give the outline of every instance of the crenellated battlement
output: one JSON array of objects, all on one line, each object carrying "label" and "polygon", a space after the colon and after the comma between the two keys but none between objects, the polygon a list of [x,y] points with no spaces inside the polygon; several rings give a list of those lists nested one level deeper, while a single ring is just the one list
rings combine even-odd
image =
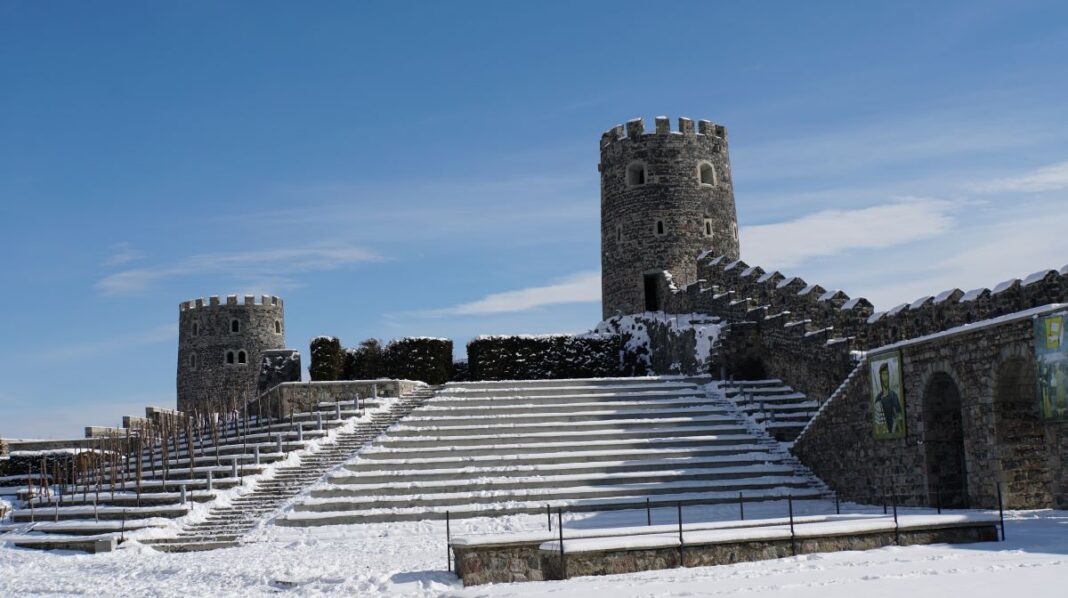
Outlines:
[{"label": "crenellated battlement", "polygon": [[726,127],[707,120],[700,120],[696,122],[689,118],[683,117],[678,118],[676,130],[672,130],[669,117],[659,116],[654,119],[654,127],[652,132],[646,133],[644,118],[631,119],[624,124],[616,125],[602,134],[601,147],[604,148],[613,143],[624,140],[635,140],[656,135],[676,135],[692,137],[697,136],[716,137],[724,140],[728,139]]},{"label": "crenellated battlement", "polygon": [[180,312],[193,309],[198,309],[218,307],[226,307],[230,308],[242,306],[247,307],[283,307],[283,300],[279,297],[275,296],[263,295],[259,297],[251,295],[245,295],[240,302],[238,295],[229,295],[225,297],[225,301],[221,301],[219,296],[211,296],[206,299],[202,298],[186,301],[179,304]]},{"label": "crenellated battlement", "polygon": [[[698,257],[698,276],[704,282],[699,292],[672,296],[667,303],[670,310],[680,313],[704,312],[735,320],[749,320],[763,313],[764,324],[773,327],[804,322],[809,330],[832,330],[827,339],[852,339],[852,349],[869,349],[1048,304],[1068,302],[1068,268],[1041,270],[1021,279],[1015,278],[1000,283],[989,289],[983,288],[965,292],[956,288],[946,290],[936,295],[926,295],[884,311],[875,312],[872,303],[863,297],[851,298],[841,290],[828,290],[799,278],[718,256],[706,252]],[[747,303],[750,309],[740,313],[736,306]]]}]

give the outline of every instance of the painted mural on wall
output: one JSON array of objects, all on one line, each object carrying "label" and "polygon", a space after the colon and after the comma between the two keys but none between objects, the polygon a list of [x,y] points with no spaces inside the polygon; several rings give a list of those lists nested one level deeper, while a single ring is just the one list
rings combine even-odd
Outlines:
[{"label": "painted mural on wall", "polygon": [[1068,340],[1065,336],[1065,326],[1068,316],[1059,314],[1036,318],[1035,323],[1035,341],[1038,394],[1042,416],[1046,419],[1068,419]]},{"label": "painted mural on wall", "polygon": [[892,352],[871,357],[869,361],[871,386],[873,435],[876,440],[895,439],[904,438],[906,432],[901,360],[901,352]]}]

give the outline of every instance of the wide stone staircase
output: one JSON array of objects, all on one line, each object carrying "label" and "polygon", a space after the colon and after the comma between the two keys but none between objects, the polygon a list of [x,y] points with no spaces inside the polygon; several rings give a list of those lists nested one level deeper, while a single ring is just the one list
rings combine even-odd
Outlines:
[{"label": "wide stone staircase", "polygon": [[485,516],[544,512],[546,508],[564,507],[570,510],[622,508],[650,501],[650,505],[706,503],[772,500],[786,497],[815,498],[825,495],[825,488],[719,390],[707,390],[682,378],[622,378],[616,379],[449,383],[421,406],[298,500],[289,512],[275,520],[279,525],[302,526]]},{"label": "wide stone staircase", "polygon": [[[113,549],[117,541],[138,529],[174,527],[165,520],[189,516],[194,504],[214,501],[221,492],[242,484],[247,477],[267,473],[266,479],[256,480],[253,492],[234,498],[229,505],[213,508],[205,519],[183,529],[173,538],[145,539],[163,550],[196,550],[232,545],[265,515],[319,478],[329,468],[348,459],[374,437],[427,399],[433,390],[425,388],[395,400],[385,398],[318,403],[313,409],[279,418],[251,418],[221,426],[212,433],[177,434],[165,449],[159,442],[132,455],[104,474],[49,488],[47,494],[35,489],[22,495],[24,506],[11,512],[11,523],[0,527],[0,540],[20,547],[96,551]],[[299,464],[270,467],[298,451]]]},{"label": "wide stone staircase", "polygon": [[720,389],[733,404],[756,424],[778,440],[788,442],[794,441],[818,410],[819,404],[776,378],[767,380],[731,381],[722,383]]}]

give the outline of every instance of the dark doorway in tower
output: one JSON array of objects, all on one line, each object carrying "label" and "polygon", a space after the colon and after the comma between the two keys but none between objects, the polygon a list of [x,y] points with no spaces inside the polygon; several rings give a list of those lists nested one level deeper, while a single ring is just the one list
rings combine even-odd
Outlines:
[{"label": "dark doorway in tower", "polygon": [[645,311],[652,312],[659,311],[661,308],[660,304],[658,278],[660,274],[652,273],[644,275],[644,287]]},{"label": "dark doorway in tower", "polygon": [[967,472],[965,457],[963,422],[960,391],[952,377],[944,372],[938,372],[929,381],[923,395],[923,425],[929,501],[931,506],[940,505],[947,508],[964,508],[968,507]]}]

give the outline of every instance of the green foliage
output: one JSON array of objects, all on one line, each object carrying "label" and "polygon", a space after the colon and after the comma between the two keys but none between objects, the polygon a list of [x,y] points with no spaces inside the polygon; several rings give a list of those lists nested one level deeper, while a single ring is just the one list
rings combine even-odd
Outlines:
[{"label": "green foliage", "polygon": [[406,338],[390,342],[385,351],[385,360],[389,377],[399,379],[420,380],[429,384],[443,384],[451,378],[453,362],[453,344],[451,340],[431,338]]},{"label": "green foliage", "polygon": [[313,339],[310,345],[311,363],[309,367],[309,373],[313,381],[332,381],[342,379],[344,364],[344,355],[339,338],[321,336]]},{"label": "green foliage", "polygon": [[343,378],[347,380],[368,380],[389,377],[385,351],[380,340],[371,338],[361,342],[358,348],[345,349],[345,357]]},{"label": "green foliage", "polygon": [[622,375],[620,357],[623,346],[622,338],[617,335],[587,336],[579,337],[559,335],[555,336],[521,336],[479,337],[468,344],[468,362],[470,379],[476,380],[543,379],[606,377]]}]

